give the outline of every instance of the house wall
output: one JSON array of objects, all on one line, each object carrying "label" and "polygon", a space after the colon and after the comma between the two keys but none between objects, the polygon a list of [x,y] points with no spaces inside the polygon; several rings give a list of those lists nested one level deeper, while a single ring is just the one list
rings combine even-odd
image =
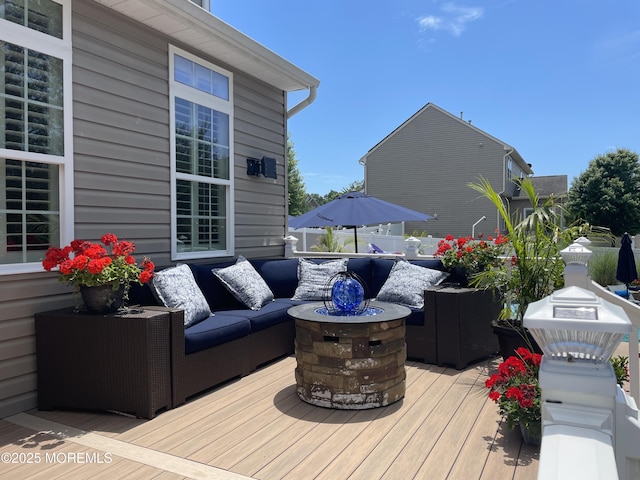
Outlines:
[{"label": "house wall", "polygon": [[476,226],[475,234],[493,235],[499,224],[495,208],[466,184],[470,182],[477,182],[480,176],[488,179],[497,191],[503,190],[503,169],[505,152],[502,144],[455,117],[434,107],[427,106],[367,154],[366,159],[366,185],[367,193],[390,202],[429,214],[437,214],[437,219],[426,222],[407,222],[404,233],[425,232],[435,237],[471,235],[472,225],[485,214],[488,219]]},{"label": "house wall", "polygon": [[[170,264],[170,182],[168,60],[168,40],[155,32],[90,1],[75,1],[73,5],[73,88],[75,171],[75,238],[96,239],[108,231],[136,243],[136,257],[148,256],[159,266]],[[249,257],[283,256],[286,213],[286,171],[284,162],[286,138],[286,102],[284,93],[210,58],[202,57],[234,73],[235,137],[235,237],[236,253]],[[0,276],[0,418],[34,407],[36,403],[36,360],[33,313],[74,305],[77,300],[70,295],[70,287],[57,281],[56,274],[42,273]],[[277,180],[246,176],[246,158],[266,156],[277,159]],[[199,54],[188,46],[177,44],[180,48]]]}]

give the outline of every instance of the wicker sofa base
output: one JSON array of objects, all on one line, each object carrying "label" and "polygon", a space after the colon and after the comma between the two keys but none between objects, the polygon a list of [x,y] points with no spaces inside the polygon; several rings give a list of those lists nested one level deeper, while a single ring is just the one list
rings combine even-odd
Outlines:
[{"label": "wicker sofa base", "polygon": [[[132,288],[129,299],[146,310],[169,311],[171,319],[171,377],[172,403],[174,407],[186,402],[190,398],[235,378],[245,376],[265,364],[294,353],[295,337],[295,325],[293,319],[286,314],[288,307],[282,307],[280,318],[264,327],[257,321],[258,329],[251,331],[247,336],[192,353],[185,353],[185,331],[183,323],[183,311],[154,305],[157,300],[146,286],[137,289]],[[190,265],[197,283],[205,295],[213,313],[222,315],[233,310],[233,315],[250,317],[251,313],[246,307],[238,303],[212,273],[210,269],[232,265],[236,261],[228,261],[218,264]],[[406,324],[407,357],[429,363],[437,363],[436,327],[435,320],[424,311],[413,311],[413,322],[408,318]],[[267,282],[278,302],[282,299],[287,301],[292,297],[297,286],[298,259],[256,259],[254,266]],[[393,265],[393,260],[358,258],[349,260],[349,268],[363,277],[372,288],[371,293],[372,298],[379,291]],[[423,261],[421,265],[440,269],[438,261]]]}]

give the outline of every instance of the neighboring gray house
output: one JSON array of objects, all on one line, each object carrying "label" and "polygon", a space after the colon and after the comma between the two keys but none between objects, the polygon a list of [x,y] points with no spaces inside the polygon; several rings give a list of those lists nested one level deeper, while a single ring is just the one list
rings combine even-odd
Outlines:
[{"label": "neighboring gray house", "polygon": [[422,223],[406,223],[404,233],[425,232],[435,237],[471,235],[473,225],[485,215],[488,219],[477,224],[475,234],[494,235],[496,228],[502,228],[496,209],[476,192],[466,185],[471,182],[477,182],[481,176],[487,179],[497,191],[510,199],[516,192],[515,185],[512,180],[532,175],[533,171],[514,147],[488,134],[466,121],[447,112],[432,103],[428,103],[371,149],[359,162],[364,165],[365,189],[367,193],[384,200],[430,214],[437,214],[437,219]]},{"label": "neighboring gray house", "polygon": [[[556,175],[552,176],[547,176],[531,177],[530,179],[538,196],[541,203],[544,203],[547,199],[552,198],[554,205],[558,207],[563,207],[567,201],[568,189],[568,179],[567,175]],[[519,218],[525,217],[530,214],[532,209],[528,197],[522,192],[517,189],[510,201],[510,205],[512,213],[518,212]],[[562,213],[562,208],[557,209]]]},{"label": "neighboring gray house", "polygon": [[[75,304],[68,286],[57,281],[57,274],[44,272],[40,262],[49,245],[66,245],[75,238],[96,240],[109,231],[136,244],[136,257],[149,256],[159,267],[182,261],[207,261],[214,257],[265,257],[282,256],[287,216],[286,142],[288,118],[313,101],[319,81],[210,14],[207,10],[187,0],[29,0],[3,3],[0,12],[0,52],[4,65],[1,76],[0,178],[0,418],[36,406],[36,363],[33,314]],[[247,158],[274,159],[275,175],[247,175]],[[287,106],[287,91],[309,90],[309,98],[295,106]]]}]

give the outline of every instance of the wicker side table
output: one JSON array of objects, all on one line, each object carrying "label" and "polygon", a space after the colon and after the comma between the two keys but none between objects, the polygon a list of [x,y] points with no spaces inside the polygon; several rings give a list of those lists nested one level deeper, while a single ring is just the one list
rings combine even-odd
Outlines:
[{"label": "wicker side table", "polygon": [[38,391],[38,409],[51,410],[55,408],[72,408],[98,410],[109,410],[132,414],[142,418],[153,418],[159,410],[171,408],[170,320],[168,312],[145,310],[134,310],[120,314],[101,315],[78,313],[71,308],[35,314]]},{"label": "wicker side table", "polygon": [[434,319],[436,330],[436,352],[438,366],[451,365],[458,369],[462,369],[470,364],[497,353],[499,348],[498,340],[491,327],[491,322],[499,317],[501,306],[491,291],[471,288],[462,288],[436,287],[425,292],[425,312],[430,312]]}]

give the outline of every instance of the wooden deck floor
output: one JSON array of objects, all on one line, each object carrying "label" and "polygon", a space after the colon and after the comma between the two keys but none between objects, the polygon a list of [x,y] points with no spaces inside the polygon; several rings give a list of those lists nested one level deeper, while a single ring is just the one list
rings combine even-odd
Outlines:
[{"label": "wooden deck floor", "polygon": [[33,410],[0,420],[0,478],[149,479],[207,478],[212,479],[365,479],[536,479],[539,449],[522,443],[519,431],[510,431],[500,421],[496,405],[488,400],[484,381],[498,360],[482,363],[461,371],[413,362],[407,362],[407,388],[404,400],[387,407],[361,411],[330,410],[302,403],[296,396],[294,374],[295,358],[289,357],[199,397],[180,407],[163,413],[152,420],[143,420],[115,414],[60,411],[44,412]]}]

